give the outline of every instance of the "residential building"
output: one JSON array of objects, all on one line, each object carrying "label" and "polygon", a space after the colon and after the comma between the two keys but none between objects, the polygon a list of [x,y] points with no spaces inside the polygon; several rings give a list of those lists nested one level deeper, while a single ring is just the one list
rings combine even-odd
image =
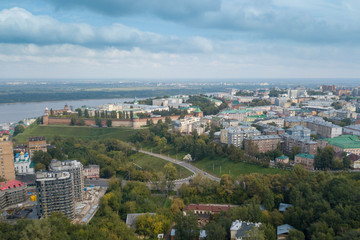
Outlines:
[{"label": "residential building", "polygon": [[8,206],[20,203],[25,201],[26,199],[26,187],[24,183],[17,180],[9,180],[11,181],[0,182],[0,209],[2,209]]},{"label": "residential building", "polygon": [[297,164],[303,165],[305,169],[309,170],[313,170],[314,168],[314,162],[315,156],[311,154],[301,153],[296,155],[295,156],[294,163]]},{"label": "residential building", "polygon": [[287,211],[290,207],[295,207],[291,204],[285,203],[280,203],[279,206],[278,211],[282,213]]},{"label": "residential building", "polygon": [[305,140],[309,141],[310,140],[311,130],[303,126],[299,125],[295,125],[294,127],[286,130],[286,131],[293,139],[298,140]]},{"label": "residential building", "polygon": [[13,145],[11,135],[4,135],[0,136],[0,162],[1,166],[0,171],[0,177],[1,177],[7,180],[14,180],[15,178],[14,158],[13,151]]},{"label": "residential building", "polygon": [[42,171],[36,173],[37,206],[38,216],[41,217],[45,217],[49,216],[53,212],[61,212],[65,215],[70,218],[74,218],[75,207],[75,203],[73,183],[72,177],[69,172],[50,172]]},{"label": "residential building", "polygon": [[74,191],[74,195],[75,201],[82,201],[83,199],[84,180],[83,169],[83,164],[76,160],[68,160],[64,161],[52,160],[49,166],[50,171],[54,171],[59,172],[57,171],[69,172],[72,176],[73,185]]},{"label": "residential building", "polygon": [[258,147],[259,153],[263,153],[274,150],[277,148],[280,143],[281,138],[277,135],[263,135],[259,136],[255,136],[250,138],[245,138],[244,141],[244,148],[247,154],[249,151],[250,144],[253,144]]},{"label": "residential building", "polygon": [[261,223],[255,223],[247,222],[239,220],[235,220],[237,221],[232,222],[230,229],[230,234],[231,240],[243,240],[248,239],[249,235],[250,237],[249,233],[253,228],[262,226],[261,225]]},{"label": "residential building", "polygon": [[314,118],[305,118],[304,121],[304,126],[308,128],[313,131],[316,131],[319,136],[326,138],[333,138],[342,135],[342,127],[339,126],[323,120],[324,119]]},{"label": "residential building", "polygon": [[202,226],[206,225],[210,220],[211,216],[212,216],[223,211],[225,212],[229,210],[232,207],[236,207],[236,205],[232,205],[214,204],[188,204],[183,211],[184,216],[185,215],[189,212],[193,212],[194,214],[198,216],[198,223],[201,227]]},{"label": "residential building", "polygon": [[277,229],[277,240],[283,240],[287,239],[290,231],[295,229],[294,228],[293,226],[292,228],[292,226],[288,224],[283,224],[285,225],[278,226]]},{"label": "residential building", "polygon": [[291,154],[294,147],[299,147],[301,153],[302,152],[312,154],[316,154],[317,152],[318,143],[316,141],[301,139],[296,140],[290,135],[286,133],[281,135],[282,140],[281,144],[282,148],[282,150],[284,153]]},{"label": "residential building", "polygon": [[206,123],[201,121],[201,118],[199,117],[186,117],[188,118],[180,119],[175,121],[174,120],[172,125],[174,130],[184,134],[190,134],[196,129],[198,133],[198,134],[202,134],[205,130],[205,127]]},{"label": "residential building", "polygon": [[343,134],[352,135],[360,136],[360,124],[355,124],[357,125],[351,125],[343,127]]},{"label": "residential building", "polygon": [[288,97],[294,99],[301,97],[306,97],[308,96],[305,87],[302,87],[300,86],[294,89],[289,89],[288,92]]},{"label": "residential building", "polygon": [[336,90],[336,86],[334,85],[322,85],[321,88],[322,92],[330,91],[331,92],[335,92]]},{"label": "residential building", "polygon": [[358,136],[352,135],[343,135],[338,137],[325,139],[322,142],[322,146],[324,146],[328,145],[333,147],[335,152],[344,152],[356,154],[356,155],[360,155],[360,141]]},{"label": "residential building", "polygon": [[14,162],[15,170],[17,174],[34,174],[34,171],[35,163],[33,163],[30,159],[29,153],[28,153],[21,152],[16,154]]},{"label": "residential building", "polygon": [[100,166],[98,165],[87,165],[89,166],[84,166],[84,168],[83,172],[84,178],[94,179],[98,179],[100,176]]},{"label": "residential building", "polygon": [[30,155],[30,159],[32,157],[35,151],[40,151],[47,152],[47,144],[46,140],[44,136],[37,136],[35,137],[29,137],[27,143],[27,150]]},{"label": "residential building", "polygon": [[247,126],[240,126],[236,127],[230,127],[223,129],[221,129],[220,134],[220,142],[224,144],[227,144],[228,146],[233,145],[237,147],[242,147],[243,139],[248,137],[252,137],[261,135],[261,132],[256,129],[255,127]]},{"label": "residential building", "polygon": [[275,163],[286,164],[290,163],[289,162],[289,157],[284,155],[281,156],[276,158],[275,159]]},{"label": "residential building", "polygon": [[177,98],[173,97],[175,98],[171,98],[153,99],[152,101],[152,105],[155,106],[159,106],[172,107],[177,108],[184,103],[182,98]]}]

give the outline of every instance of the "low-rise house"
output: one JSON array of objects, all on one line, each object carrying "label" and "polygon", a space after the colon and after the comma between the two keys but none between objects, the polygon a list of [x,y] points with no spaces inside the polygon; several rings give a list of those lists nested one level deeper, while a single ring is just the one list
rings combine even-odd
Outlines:
[{"label": "low-rise house", "polygon": [[279,210],[278,208],[279,212],[285,212],[291,207],[293,207],[293,205],[291,204],[284,203],[280,203],[279,206]]},{"label": "low-rise house", "polygon": [[184,215],[186,215],[188,211],[189,212],[193,212],[198,218],[198,223],[201,227],[202,226],[206,225],[210,220],[213,215],[221,212],[222,211],[226,212],[227,211],[232,207],[236,207],[236,205],[232,205],[214,204],[188,204],[183,211]]},{"label": "low-rise house", "polygon": [[275,160],[275,163],[286,164],[290,163],[289,162],[289,157],[284,155],[283,155],[279,157],[278,156]]},{"label": "low-rise house", "polygon": [[261,225],[261,223],[254,223],[237,220],[234,222],[232,222],[230,229],[231,240],[244,240],[248,239],[249,235],[249,233],[253,228],[262,226]]},{"label": "low-rise house", "polygon": [[292,228],[292,226],[288,224],[283,224],[285,225],[278,226],[277,229],[277,240],[283,240],[287,239],[290,231],[295,229],[294,228],[293,226]]},{"label": "low-rise house", "polygon": [[83,170],[83,174],[85,178],[92,179],[98,179],[100,176],[100,166],[98,165],[87,165],[89,166],[84,166]]},{"label": "low-rise house", "polygon": [[309,170],[313,170],[314,168],[314,164],[315,156],[311,154],[304,153],[300,153],[300,154],[295,155],[294,163],[297,164],[303,165],[305,169]]}]

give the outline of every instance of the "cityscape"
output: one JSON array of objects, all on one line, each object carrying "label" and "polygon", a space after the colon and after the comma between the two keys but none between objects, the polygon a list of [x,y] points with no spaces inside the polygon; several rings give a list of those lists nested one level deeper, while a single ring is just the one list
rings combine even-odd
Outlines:
[{"label": "cityscape", "polygon": [[0,240],[228,240],[360,240],[360,24],[360,2],[352,0],[345,1],[275,0],[131,0],[14,0],[0,2]]}]

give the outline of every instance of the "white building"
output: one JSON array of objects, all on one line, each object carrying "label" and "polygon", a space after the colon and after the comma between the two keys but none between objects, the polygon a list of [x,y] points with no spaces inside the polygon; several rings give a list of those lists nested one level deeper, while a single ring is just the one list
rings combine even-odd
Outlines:
[{"label": "white building", "polygon": [[32,161],[31,163],[30,157],[28,153],[20,152],[22,153],[17,153],[14,160],[14,164],[15,170],[17,174],[33,174],[35,165]]}]

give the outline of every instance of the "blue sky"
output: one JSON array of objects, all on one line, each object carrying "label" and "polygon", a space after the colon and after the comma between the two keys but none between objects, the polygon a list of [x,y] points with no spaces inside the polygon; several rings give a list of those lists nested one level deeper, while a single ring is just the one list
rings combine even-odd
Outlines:
[{"label": "blue sky", "polygon": [[355,0],[195,0],[29,0],[0,1],[0,68],[1,78],[140,78],[161,79],[198,78],[330,78],[358,78],[360,73],[360,2]]}]

